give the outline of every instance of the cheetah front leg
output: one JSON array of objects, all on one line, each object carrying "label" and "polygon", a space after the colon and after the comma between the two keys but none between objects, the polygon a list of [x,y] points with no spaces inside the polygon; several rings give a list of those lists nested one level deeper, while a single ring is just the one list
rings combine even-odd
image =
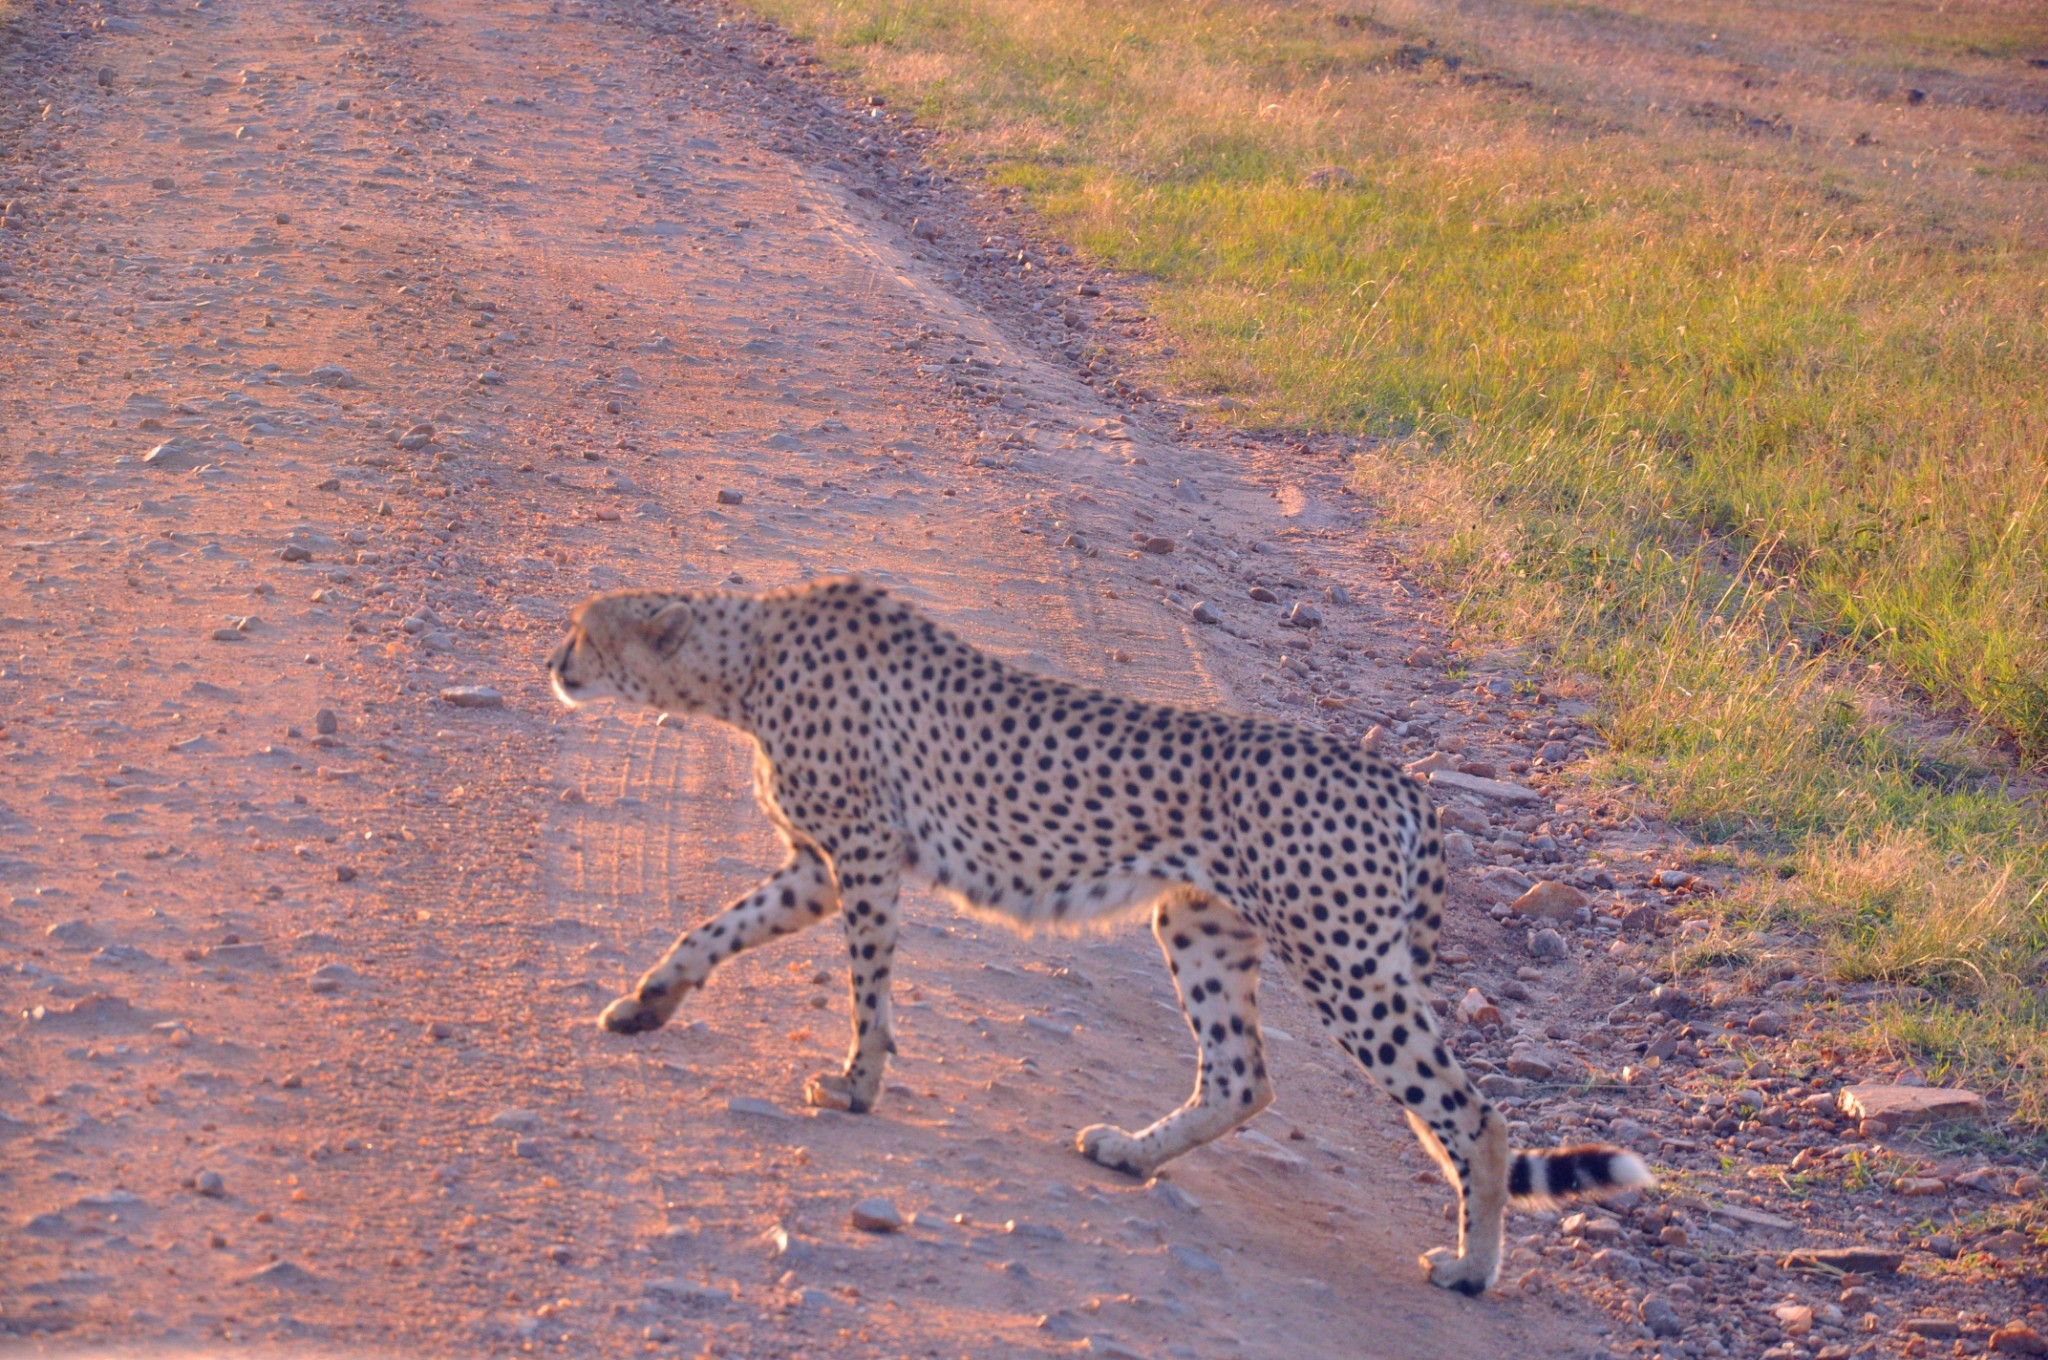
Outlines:
[{"label": "cheetah front leg", "polygon": [[893,838],[865,831],[836,840],[830,851],[840,891],[848,948],[853,1027],[851,1049],[841,1072],[816,1074],[806,1083],[805,1100],[812,1106],[858,1112],[872,1110],[879,1098],[888,1054],[894,1052],[891,976],[898,931],[899,862]]},{"label": "cheetah front leg", "polygon": [[703,986],[714,967],[735,955],[775,937],[793,933],[830,915],[839,905],[839,893],[826,859],[814,845],[796,845],[786,863],[757,888],[708,921],[684,933],[656,966],[643,975],[632,992],[618,998],[600,1015],[599,1026],[616,1034],[638,1034],[661,1027],[672,1016],[685,995]]},{"label": "cheetah front leg", "polygon": [[1216,898],[1188,893],[1169,896],[1155,910],[1154,929],[1176,981],[1183,1008],[1198,1045],[1199,1063],[1195,1092],[1180,1109],[1135,1134],[1106,1124],[1087,1127],[1077,1135],[1077,1149],[1097,1163],[1139,1177],[1149,1177],[1160,1165],[1243,1124],[1270,1103],[1273,1097],[1265,1066],[1256,1002],[1261,941],[1234,909]]}]

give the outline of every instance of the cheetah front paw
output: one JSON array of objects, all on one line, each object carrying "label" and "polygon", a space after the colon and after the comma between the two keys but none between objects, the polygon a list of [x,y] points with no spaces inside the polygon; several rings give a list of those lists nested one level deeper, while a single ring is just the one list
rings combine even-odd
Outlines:
[{"label": "cheetah front paw", "polygon": [[817,1073],[807,1080],[804,1091],[805,1103],[811,1107],[857,1113],[865,1113],[873,1107],[875,1091],[863,1092],[854,1080],[840,1073]]},{"label": "cheetah front paw", "polygon": [[1155,1169],[1154,1164],[1142,1156],[1140,1141],[1121,1129],[1105,1124],[1099,1124],[1082,1129],[1077,1135],[1075,1146],[1084,1156],[1110,1169],[1142,1179],[1149,1178]]},{"label": "cheetah front paw", "polygon": [[1481,1295],[1493,1282],[1492,1273],[1470,1256],[1461,1257],[1450,1248],[1439,1247],[1425,1253],[1418,1259],[1431,1284],[1475,1297]]},{"label": "cheetah front paw", "polygon": [[643,982],[632,993],[619,997],[604,1010],[598,1020],[599,1027],[609,1032],[626,1035],[645,1033],[662,1027],[674,1013],[681,1000],[680,994],[659,983]]}]

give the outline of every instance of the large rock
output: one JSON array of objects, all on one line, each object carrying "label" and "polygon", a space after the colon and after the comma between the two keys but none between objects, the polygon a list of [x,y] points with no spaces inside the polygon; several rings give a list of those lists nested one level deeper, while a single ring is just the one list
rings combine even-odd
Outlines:
[{"label": "large rock", "polygon": [[1960,1088],[1917,1087],[1879,1084],[1857,1084],[1842,1089],[1837,1096],[1838,1107],[1850,1118],[1880,1120],[1894,1126],[1939,1121],[1982,1118],[1986,1114],[1985,1099],[1976,1092]]}]

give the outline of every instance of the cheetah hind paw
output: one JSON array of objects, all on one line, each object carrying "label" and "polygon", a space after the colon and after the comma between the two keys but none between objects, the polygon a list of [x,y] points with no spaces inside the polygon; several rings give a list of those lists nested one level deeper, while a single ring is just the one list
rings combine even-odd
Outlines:
[{"label": "cheetah hind paw", "polygon": [[1426,1276],[1432,1284],[1473,1297],[1481,1295],[1493,1282],[1491,1272],[1485,1270],[1471,1257],[1461,1257],[1450,1248],[1438,1247],[1424,1253],[1419,1259]]},{"label": "cheetah hind paw", "polygon": [[1107,1124],[1098,1124],[1081,1129],[1076,1137],[1075,1146],[1080,1153],[1093,1161],[1110,1169],[1141,1179],[1149,1178],[1155,1168],[1138,1156],[1139,1140],[1123,1130]]},{"label": "cheetah hind paw", "polygon": [[839,1073],[824,1072],[816,1074],[807,1080],[804,1091],[804,1102],[811,1107],[857,1113],[868,1112],[872,1101],[861,1097],[848,1077]]}]

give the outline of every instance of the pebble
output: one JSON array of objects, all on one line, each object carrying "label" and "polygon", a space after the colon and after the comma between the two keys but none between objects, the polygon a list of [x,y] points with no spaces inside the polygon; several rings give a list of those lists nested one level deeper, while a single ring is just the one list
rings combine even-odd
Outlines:
[{"label": "pebble", "polygon": [[1539,959],[1552,960],[1564,958],[1568,952],[1566,941],[1557,931],[1547,928],[1532,931],[1528,938],[1527,947],[1531,955]]},{"label": "pebble", "polygon": [[455,1035],[455,1028],[453,1024],[444,1020],[436,1020],[429,1023],[424,1027],[422,1037],[430,1042],[447,1040]]},{"label": "pebble", "polygon": [[1142,536],[1138,545],[1144,553],[1159,555],[1169,554],[1175,551],[1177,546],[1174,540],[1168,537],[1156,536]]},{"label": "pebble", "polygon": [[882,1197],[873,1197],[863,1200],[854,1205],[851,1212],[851,1224],[859,1230],[875,1233],[892,1233],[900,1231],[905,1225],[904,1220],[891,1201]]},{"label": "pebble", "polygon": [[281,560],[288,563],[305,562],[313,560],[313,554],[309,549],[300,544],[287,544],[280,550],[278,555]]},{"label": "pebble", "polygon": [[738,490],[729,488],[720,488],[716,493],[716,503],[726,505],[739,505],[744,503],[745,498],[744,493]]},{"label": "pebble", "polygon": [[323,735],[332,735],[338,732],[338,718],[334,711],[323,707],[316,712],[314,725],[317,733]]},{"label": "pebble", "polygon": [[207,1170],[197,1174],[192,1183],[192,1188],[200,1195],[212,1198],[219,1198],[225,1195],[225,1185],[223,1177],[217,1171]]},{"label": "pebble", "polygon": [[1278,603],[1278,596],[1268,588],[1254,585],[1248,591],[1249,598],[1258,602],[1272,604]]},{"label": "pebble", "polygon": [[354,867],[347,865],[336,865],[335,870],[335,878],[338,883],[352,883],[358,876],[358,872]]},{"label": "pebble", "polygon": [[337,365],[321,365],[310,370],[306,376],[313,382],[322,386],[346,389],[358,387],[360,383],[349,370]]},{"label": "pebble", "polygon": [[538,1114],[530,1109],[511,1107],[499,1112],[488,1121],[491,1126],[512,1129],[516,1131],[530,1131],[538,1128],[540,1122]]},{"label": "pebble", "polygon": [[170,176],[156,176],[151,181],[151,189],[162,192],[174,191],[176,187],[176,180]]},{"label": "pebble", "polygon": [[1751,1017],[1746,1026],[1749,1032],[1767,1037],[1774,1037],[1783,1033],[1784,1018],[1775,1012],[1766,1010]]},{"label": "pebble", "polygon": [[1222,623],[1222,617],[1208,602],[1198,602],[1192,607],[1191,614],[1195,622],[1207,625],[1214,625]]},{"label": "pebble", "polygon": [[1304,629],[1313,629],[1321,627],[1323,623],[1323,617],[1319,609],[1305,601],[1298,601],[1292,607],[1287,617],[1287,622],[1292,626]]},{"label": "pebble", "polygon": [[501,708],[504,702],[503,696],[493,688],[486,686],[452,686],[440,690],[439,699],[451,707],[474,709]]}]

